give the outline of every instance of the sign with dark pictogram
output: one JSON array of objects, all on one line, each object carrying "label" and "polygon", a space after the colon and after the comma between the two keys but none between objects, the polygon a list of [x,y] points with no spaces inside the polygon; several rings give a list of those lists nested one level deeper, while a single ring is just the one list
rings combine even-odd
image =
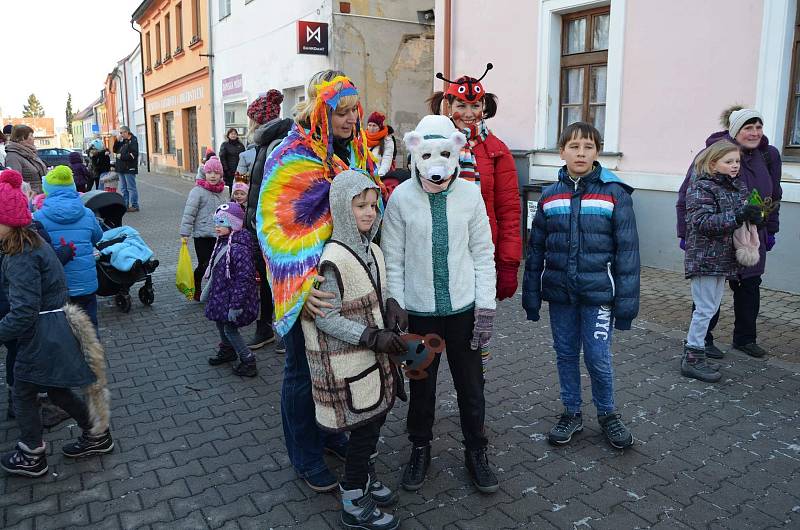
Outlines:
[{"label": "sign with dark pictogram", "polygon": [[298,21],[298,54],[305,54],[328,55],[328,24],[323,22]]}]

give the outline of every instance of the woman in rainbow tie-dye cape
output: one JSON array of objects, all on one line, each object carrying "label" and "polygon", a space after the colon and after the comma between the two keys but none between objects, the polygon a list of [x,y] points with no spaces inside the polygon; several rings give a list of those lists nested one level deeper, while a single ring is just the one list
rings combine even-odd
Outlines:
[{"label": "woman in rainbow tie-dye cape", "polygon": [[275,306],[276,331],[282,336],[287,335],[297,320],[315,281],[318,262],[325,244],[333,231],[328,197],[331,180],[340,172],[349,169],[360,169],[372,176],[374,172],[374,160],[368,150],[362,125],[363,113],[356,88],[343,73],[329,70],[316,74],[309,83],[306,104],[300,106],[294,127],[288,136],[270,155],[266,161],[256,216],[257,235],[266,260]]}]

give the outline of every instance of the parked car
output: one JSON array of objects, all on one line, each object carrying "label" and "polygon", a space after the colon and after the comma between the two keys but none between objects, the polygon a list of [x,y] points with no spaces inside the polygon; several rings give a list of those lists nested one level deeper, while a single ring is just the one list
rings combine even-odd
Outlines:
[{"label": "parked car", "polygon": [[39,156],[45,164],[48,167],[60,165],[69,165],[69,155],[72,151],[70,149],[62,148],[41,148],[43,149],[36,149]]}]

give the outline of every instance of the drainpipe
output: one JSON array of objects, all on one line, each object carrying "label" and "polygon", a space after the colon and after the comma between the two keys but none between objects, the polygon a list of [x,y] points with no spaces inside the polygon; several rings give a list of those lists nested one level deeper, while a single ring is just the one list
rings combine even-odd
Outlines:
[{"label": "drainpipe", "polygon": [[[143,94],[143,110],[145,126],[145,131],[148,131],[147,104],[144,94],[146,93],[145,80],[145,65],[144,56],[143,37],[141,31],[135,28],[134,24],[134,20],[130,20],[131,27],[139,34],[140,46],[142,84]],[[146,142],[146,149],[147,171],[150,172],[150,163],[149,150],[151,143],[148,138]]]},{"label": "drainpipe", "polygon": [[211,114],[211,148],[215,149],[216,145],[215,112],[215,108],[214,73],[214,65],[212,19],[212,4],[213,0],[208,0],[208,45],[207,54],[200,54],[207,56],[209,60],[209,82]]},{"label": "drainpipe", "polygon": [[[451,74],[451,44],[452,36],[451,32],[452,8],[452,0],[444,0],[444,34],[443,38],[444,42],[444,54],[443,63],[444,77],[448,79],[452,79]],[[447,82],[444,82],[444,90],[447,90]]]}]

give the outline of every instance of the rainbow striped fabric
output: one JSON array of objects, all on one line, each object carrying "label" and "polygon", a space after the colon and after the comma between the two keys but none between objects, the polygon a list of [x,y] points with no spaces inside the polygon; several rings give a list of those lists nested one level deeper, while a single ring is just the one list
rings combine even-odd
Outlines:
[{"label": "rainbow striped fabric", "polygon": [[[325,164],[318,154],[320,146],[313,144],[313,136],[296,125],[288,136],[271,154],[266,161],[256,214],[257,236],[266,261],[275,305],[276,330],[281,335],[286,335],[298,318],[317,274],[317,266],[324,246],[333,231],[329,201],[329,189],[333,176],[348,168],[364,170],[370,174],[374,173],[374,164],[371,157],[362,158],[354,156],[346,163],[334,155],[330,165]],[[351,145],[351,153],[360,153],[355,145]]]}]

